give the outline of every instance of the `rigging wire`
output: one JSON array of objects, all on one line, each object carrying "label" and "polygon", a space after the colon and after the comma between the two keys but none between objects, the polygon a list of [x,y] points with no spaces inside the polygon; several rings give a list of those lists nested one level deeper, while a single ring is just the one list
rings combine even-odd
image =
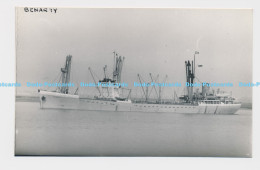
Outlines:
[{"label": "rigging wire", "polygon": [[199,77],[195,77],[201,84],[202,82],[197,78]]},{"label": "rigging wire", "polygon": [[[156,87],[154,86],[152,86],[149,94],[148,96],[149,98],[153,90],[154,88],[154,90],[156,93],[156,94],[158,98],[157,90],[156,92]],[[157,80],[159,76],[157,74],[156,80],[155,78],[153,82],[157,83]],[[152,82],[151,81],[151,83],[152,83]]]},{"label": "rigging wire", "polygon": [[[52,82],[51,80],[51,84],[53,84],[58,78],[59,77],[60,77],[58,82],[60,82],[61,76],[61,72],[59,72],[57,76],[56,75],[55,80],[54,78]],[[47,90],[52,86],[48,86],[46,90]]]},{"label": "rigging wire", "polygon": [[101,80],[99,76],[92,70],[93,75],[97,78],[99,79],[97,80]]},{"label": "rigging wire", "polygon": [[[59,77],[61,77],[59,78],[58,82],[61,82],[61,78],[63,77],[61,75]],[[56,88],[56,91],[57,89],[60,90],[61,87],[58,87]],[[61,73],[60,73],[61,74]]]}]

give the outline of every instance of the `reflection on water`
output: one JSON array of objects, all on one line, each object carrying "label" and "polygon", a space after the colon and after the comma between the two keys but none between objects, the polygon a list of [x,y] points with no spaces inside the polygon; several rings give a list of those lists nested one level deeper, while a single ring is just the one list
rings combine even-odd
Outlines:
[{"label": "reflection on water", "polygon": [[16,102],[16,142],[15,155],[59,155],[90,156],[213,156],[236,157],[251,157],[252,114],[252,110],[246,109],[240,109],[236,115],[212,115],[190,114],[154,113],[128,112],[110,112],[44,109],[39,109],[39,103],[33,102]]}]

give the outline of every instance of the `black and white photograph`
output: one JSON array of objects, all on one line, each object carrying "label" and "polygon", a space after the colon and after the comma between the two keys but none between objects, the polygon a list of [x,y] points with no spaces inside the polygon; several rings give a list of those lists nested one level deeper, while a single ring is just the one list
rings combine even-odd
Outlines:
[{"label": "black and white photograph", "polygon": [[15,105],[15,156],[66,156],[109,157],[209,157],[252,158],[252,105],[253,99],[252,87],[260,86],[260,82],[253,82],[253,9],[175,8],[92,8],[46,7],[20,7],[15,7],[15,50],[16,64]]}]

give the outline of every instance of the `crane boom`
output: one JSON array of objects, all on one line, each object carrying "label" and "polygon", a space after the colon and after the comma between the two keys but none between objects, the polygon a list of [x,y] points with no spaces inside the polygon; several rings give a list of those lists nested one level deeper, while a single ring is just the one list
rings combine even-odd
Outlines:
[{"label": "crane boom", "polygon": [[145,97],[146,97],[146,102],[147,100],[146,93],[142,85],[142,82],[139,74],[136,75],[138,76],[142,89],[143,92]]},{"label": "crane boom", "polygon": [[[155,80],[156,81],[154,81],[151,73],[149,74],[152,82],[156,82],[159,76],[158,74],[157,77]],[[152,91],[154,88],[157,96],[158,98],[159,96],[155,87],[156,86],[153,86],[150,93],[150,95]]]}]

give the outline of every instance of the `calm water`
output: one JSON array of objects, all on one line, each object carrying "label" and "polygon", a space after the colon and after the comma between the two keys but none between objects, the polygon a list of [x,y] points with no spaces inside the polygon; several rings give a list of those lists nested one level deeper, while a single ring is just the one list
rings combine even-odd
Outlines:
[{"label": "calm water", "polygon": [[90,156],[213,156],[236,157],[251,157],[251,138],[252,110],[246,109],[239,110],[236,115],[203,115],[160,113],[122,112],[110,112],[88,111],[39,109],[39,103],[33,102],[16,102],[16,155],[59,155]]}]

